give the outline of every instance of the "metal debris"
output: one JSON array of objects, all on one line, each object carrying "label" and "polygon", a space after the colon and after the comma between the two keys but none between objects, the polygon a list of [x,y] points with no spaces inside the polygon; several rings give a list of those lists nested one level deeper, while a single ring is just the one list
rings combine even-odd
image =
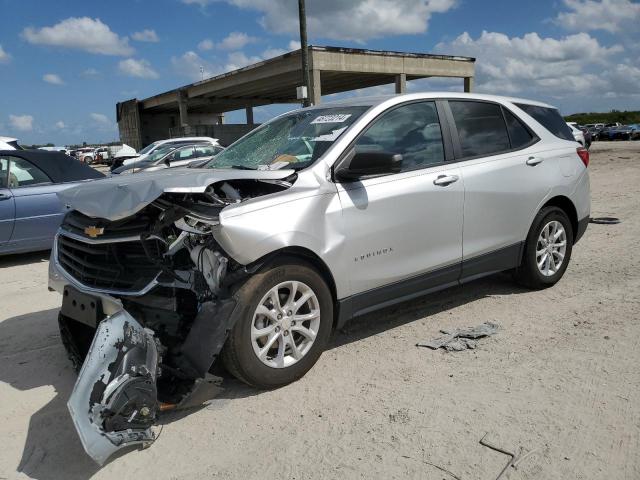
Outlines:
[{"label": "metal debris", "polygon": [[430,341],[420,342],[416,344],[416,346],[429,348],[434,350],[442,348],[448,351],[460,351],[468,349],[475,349],[477,345],[477,339],[493,335],[499,330],[499,325],[490,322],[486,322],[473,328],[449,330],[444,328],[439,331],[445,335],[436,338]]}]

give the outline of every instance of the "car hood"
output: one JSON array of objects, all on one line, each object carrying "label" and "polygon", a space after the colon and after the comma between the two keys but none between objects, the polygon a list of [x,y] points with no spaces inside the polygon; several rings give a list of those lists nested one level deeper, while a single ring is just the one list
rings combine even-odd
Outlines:
[{"label": "car hood", "polygon": [[133,215],[165,193],[203,193],[209,185],[222,181],[247,179],[252,180],[276,180],[283,179],[295,173],[293,169],[269,170],[203,169],[181,169],[166,169],[154,172],[140,173],[133,175],[119,175],[70,188],[58,194],[59,198],[68,208],[76,210],[88,216],[114,221]]}]

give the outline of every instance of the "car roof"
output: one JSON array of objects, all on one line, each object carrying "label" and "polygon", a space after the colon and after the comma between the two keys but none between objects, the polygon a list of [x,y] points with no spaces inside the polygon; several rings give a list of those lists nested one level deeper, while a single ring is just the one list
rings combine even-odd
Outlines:
[{"label": "car roof", "polygon": [[396,103],[407,100],[432,99],[437,99],[441,98],[454,99],[481,100],[502,102],[519,103],[550,108],[557,108],[553,106],[539,101],[520,98],[494,95],[457,92],[419,92],[406,94],[353,97],[346,99],[321,104],[313,108],[348,106],[366,106],[373,107],[387,102]]},{"label": "car roof", "polygon": [[210,137],[177,137],[169,139],[155,141],[159,145],[169,143],[188,142],[195,141],[193,142],[202,141],[207,141],[213,143],[217,143],[218,139]]},{"label": "car roof", "polygon": [[17,138],[2,136],[0,136],[0,141],[8,143],[8,142],[17,141]]},{"label": "car roof", "polygon": [[76,160],[59,151],[29,150],[12,150],[6,151],[0,150],[0,155],[12,156],[22,158],[32,163],[47,174],[53,183],[58,183],[97,178],[103,178],[104,175],[91,167]]}]

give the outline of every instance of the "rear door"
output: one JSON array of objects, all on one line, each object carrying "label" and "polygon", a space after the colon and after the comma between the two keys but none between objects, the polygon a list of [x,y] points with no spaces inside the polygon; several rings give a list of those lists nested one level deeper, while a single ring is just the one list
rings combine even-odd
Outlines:
[{"label": "rear door", "polygon": [[8,177],[9,159],[6,157],[0,157],[0,249],[8,243],[11,237],[14,228],[15,210],[15,204],[12,192],[8,187]]},{"label": "rear door", "polygon": [[[459,274],[462,251],[462,215],[464,191],[459,168],[446,162],[444,138],[435,102],[423,101],[398,106],[382,114],[367,127],[353,145],[357,149],[395,153],[403,155],[403,172],[337,185],[342,209],[346,242],[344,262],[349,273],[352,294],[370,292],[369,298],[354,306],[354,313],[366,310],[367,303],[379,304],[442,284],[456,281]],[[370,290],[388,285],[384,292]]]},{"label": "rear door", "polygon": [[50,248],[54,236],[65,212],[63,207],[55,192],[68,188],[70,184],[62,184],[54,185],[44,172],[26,160],[18,157],[9,157],[9,187],[15,200],[15,222],[11,239],[12,244],[20,244],[20,249]]},{"label": "rear door", "polygon": [[519,263],[521,246],[527,235],[535,210],[557,180],[558,170],[554,162],[546,162],[548,153],[540,152],[535,134],[510,111],[497,103],[472,100],[449,100],[449,105],[454,127],[454,149],[460,166],[465,187],[463,243],[463,265],[462,278],[467,279],[493,271],[499,271],[514,267]]}]

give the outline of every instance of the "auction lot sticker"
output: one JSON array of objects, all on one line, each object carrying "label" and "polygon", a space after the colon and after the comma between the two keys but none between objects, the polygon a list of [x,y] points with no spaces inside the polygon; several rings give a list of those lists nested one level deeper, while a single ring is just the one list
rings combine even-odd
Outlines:
[{"label": "auction lot sticker", "polygon": [[341,123],[347,120],[352,114],[334,114],[332,115],[323,115],[319,116],[312,121],[311,124],[332,123]]}]

